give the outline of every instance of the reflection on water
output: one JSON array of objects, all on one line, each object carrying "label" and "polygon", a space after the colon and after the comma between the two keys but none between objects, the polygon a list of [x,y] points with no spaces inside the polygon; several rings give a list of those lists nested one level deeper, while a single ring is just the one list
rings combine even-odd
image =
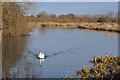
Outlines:
[{"label": "reflection on water", "polygon": [[43,65],[44,59],[40,59],[40,67]]},{"label": "reflection on water", "polygon": [[2,77],[2,39],[0,37],[0,80]]},{"label": "reflection on water", "polygon": [[[101,55],[99,56],[105,55],[106,52],[109,53],[113,55],[117,55],[118,53],[118,34],[112,34],[112,35],[107,32],[100,32],[75,29],[62,29],[56,28],[52,29],[48,28],[42,28],[38,29],[34,29],[34,31],[30,34],[32,35],[27,37],[11,38],[3,39],[3,73],[4,77],[11,78],[9,77],[24,78],[60,78],[65,76],[70,69],[70,74],[68,75],[75,75],[75,70],[79,68],[81,68],[86,65],[91,66],[91,64],[89,64],[89,60],[94,56],[96,56]],[[41,50],[45,52],[47,57],[44,61],[44,59],[37,59],[36,55],[38,57],[40,49]]]},{"label": "reflection on water", "polygon": [[17,65],[18,60],[19,61],[24,50],[24,48],[27,42],[27,39],[25,38],[19,37],[21,38],[3,38],[2,41],[2,45],[3,43],[2,48],[2,54],[3,52],[2,58],[3,66],[2,64],[3,69],[2,67],[3,73],[3,77],[9,77],[7,78],[12,77],[14,76],[12,73],[16,74],[14,73],[16,73],[16,69],[14,67],[16,63]]}]

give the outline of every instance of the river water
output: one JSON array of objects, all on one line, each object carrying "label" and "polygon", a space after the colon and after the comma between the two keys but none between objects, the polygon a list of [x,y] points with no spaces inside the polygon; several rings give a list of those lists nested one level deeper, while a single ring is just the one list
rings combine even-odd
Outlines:
[{"label": "river water", "polygon": [[[2,43],[3,43],[2,46],[2,72],[4,79],[5,77],[10,78],[61,78],[66,76],[67,73],[70,76],[68,77],[72,76],[75,77],[76,73],[76,69],[80,69],[86,65],[88,66],[92,66],[93,65],[88,62],[95,56],[103,56],[107,53],[111,54],[112,55],[118,55],[118,35],[117,33],[105,32],[93,31],[89,30],[71,29],[50,28],[35,28],[31,34],[30,32],[31,36],[14,38],[3,38]],[[39,53],[40,49],[41,50],[48,56],[46,59],[42,60],[40,60],[36,58]]]}]

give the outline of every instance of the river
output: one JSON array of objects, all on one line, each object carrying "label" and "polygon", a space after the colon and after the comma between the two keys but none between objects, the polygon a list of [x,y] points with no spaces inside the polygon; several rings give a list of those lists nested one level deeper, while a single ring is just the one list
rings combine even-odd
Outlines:
[{"label": "river", "polygon": [[[73,29],[49,28],[35,28],[31,34],[30,32],[31,36],[24,37],[4,38],[3,37],[2,44],[3,42],[2,47],[2,69],[3,77],[12,78],[60,78],[65,77],[68,72],[69,77],[71,76],[75,77],[75,75],[76,69],[80,69],[86,65],[88,66],[92,66],[93,65],[88,62],[95,56],[103,56],[107,53],[109,53],[111,55],[118,55],[118,35],[117,33],[107,32],[103,32],[87,30]],[[36,57],[39,53],[40,49],[41,50],[48,56],[46,59],[42,60],[37,59]]]}]

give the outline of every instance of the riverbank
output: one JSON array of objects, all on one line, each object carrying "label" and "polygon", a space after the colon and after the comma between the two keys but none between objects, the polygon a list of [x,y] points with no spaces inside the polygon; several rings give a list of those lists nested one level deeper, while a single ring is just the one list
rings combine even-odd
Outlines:
[{"label": "riverbank", "polygon": [[[120,75],[120,57],[118,56],[111,56],[106,54],[105,56],[101,56],[93,57],[92,61],[91,59],[90,62],[91,63],[94,65],[90,67],[86,66],[84,66],[81,70],[77,69],[76,72],[76,76],[78,76],[77,80],[78,78],[79,80],[88,79],[89,80],[94,79],[98,79],[102,80],[107,79],[118,80]],[[76,78],[75,76],[75,78],[71,76],[71,78],[69,80],[77,79]],[[63,77],[63,80],[68,80],[67,78],[68,74],[65,78],[65,79]]]},{"label": "riverbank", "polygon": [[33,22],[35,23],[30,23],[30,25],[34,25],[36,27],[44,27],[57,28],[73,28],[86,29],[94,30],[101,31],[105,31],[116,32],[120,32],[120,28],[119,28],[117,23],[63,23],[49,22],[44,23],[46,22],[43,23],[39,22]]},{"label": "riverbank", "polygon": [[90,59],[90,63],[91,63],[94,65],[90,68],[86,66],[83,68],[81,69],[83,70],[76,70],[77,77],[79,75],[81,75],[81,78],[94,79],[92,78],[106,79],[104,78],[113,79],[119,79],[118,75],[119,77],[120,75],[120,57],[118,56],[111,56],[106,54],[105,56],[101,56],[95,57],[91,60]]},{"label": "riverbank", "polygon": [[[119,28],[117,23],[63,23],[49,22],[42,22],[44,23],[38,22],[29,22],[24,29],[22,29],[16,28],[16,30],[13,28],[2,30],[2,35],[0,35],[4,37],[19,36],[28,36],[29,34],[28,33],[32,31],[33,28],[43,27],[54,28],[73,28],[86,29],[91,30],[102,31],[117,32],[119,33],[120,32],[120,28]],[[16,33],[18,34],[13,34]]]},{"label": "riverbank", "polygon": [[[5,29],[4,28],[2,29],[2,37],[5,37],[5,38],[10,38],[10,37],[19,37],[19,36],[30,36],[30,34],[29,33],[32,32],[33,26],[32,26],[27,23],[25,25],[24,24],[21,24],[21,26],[19,25],[20,27],[16,27],[15,29],[14,27],[9,28]],[[22,27],[21,26],[22,26]],[[20,27],[21,27],[21,28]]]}]

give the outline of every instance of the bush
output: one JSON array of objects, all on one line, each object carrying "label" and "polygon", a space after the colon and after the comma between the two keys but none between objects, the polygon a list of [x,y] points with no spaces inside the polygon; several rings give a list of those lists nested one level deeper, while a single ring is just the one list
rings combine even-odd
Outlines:
[{"label": "bush", "polygon": [[[88,67],[86,66],[80,70],[76,70],[76,75],[79,77],[77,79],[75,78],[70,78],[70,80],[75,80],[73,79],[77,80],[78,79],[79,80],[88,79],[86,80],[97,79],[101,79],[99,80],[104,79],[116,79],[117,80],[118,79],[119,80],[120,72],[120,57],[107,55],[103,57],[103,56],[94,57],[91,61],[90,59],[90,63],[94,64],[93,65],[92,67]],[[63,80],[67,80],[69,79],[65,79]]]}]

